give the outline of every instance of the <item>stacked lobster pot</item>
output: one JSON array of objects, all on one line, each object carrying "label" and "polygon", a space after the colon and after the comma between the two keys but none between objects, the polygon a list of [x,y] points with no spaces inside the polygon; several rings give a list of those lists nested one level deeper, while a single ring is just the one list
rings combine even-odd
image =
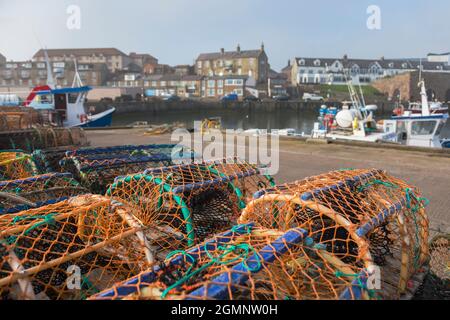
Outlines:
[{"label": "stacked lobster pot", "polygon": [[[189,247],[218,232],[228,229],[237,223],[240,212],[255,191],[262,185],[267,186],[274,185],[272,178],[261,174],[256,166],[235,159],[227,161],[220,161],[181,165],[161,168],[149,169],[141,173],[118,178],[107,191],[107,195],[136,207],[141,213],[140,220],[147,225],[155,225],[165,230],[167,236],[157,239],[157,246],[168,249]],[[163,258],[167,252],[163,252],[159,255]]]},{"label": "stacked lobster pot", "polygon": [[182,148],[176,148],[176,145],[145,145],[143,146],[125,146],[102,148],[83,149],[75,151],[68,151],[65,158],[60,162],[65,171],[70,172],[87,188],[93,193],[104,194],[108,186],[113,182],[116,177],[143,171],[148,168],[172,165],[174,160],[187,161],[191,162],[194,157],[193,153]]},{"label": "stacked lobster pot", "polygon": [[143,234],[143,225],[134,215],[134,209],[111,199],[95,195],[84,195],[51,205],[14,214],[0,215],[0,299],[39,300],[63,300],[84,299],[149,268],[156,262],[151,247]]},{"label": "stacked lobster pot", "polygon": [[[201,244],[186,251],[175,251],[167,258],[166,262],[90,297],[94,300],[162,300],[273,300],[302,299],[355,299],[370,298],[369,294],[363,289],[368,279],[368,272],[373,266],[365,243],[353,240],[347,231],[347,239],[321,241],[318,231],[314,231],[313,220],[301,227],[286,231],[258,228],[251,224],[239,225],[226,232],[215,235]],[[346,253],[334,253],[327,250],[328,246],[345,240],[349,249]],[[339,233],[342,227],[337,224],[329,227],[328,231]]]},{"label": "stacked lobster pot", "polygon": [[34,162],[31,155],[21,150],[5,150],[0,152],[0,180],[11,180],[25,178],[29,177],[38,173],[38,171]]},{"label": "stacked lobster pot", "polygon": [[39,207],[59,202],[74,196],[89,193],[86,189],[80,186],[78,182],[74,179],[70,173],[53,173],[35,176],[26,178],[6,181],[0,181],[0,215],[5,214],[17,213],[21,211]]},{"label": "stacked lobster pot", "polygon": [[[408,293],[408,282],[417,274],[423,272],[423,267],[428,260],[428,221],[424,210],[427,200],[421,197],[418,190],[380,170],[342,170],[263,190],[255,194],[254,200],[247,205],[240,218],[240,223],[254,222],[257,226],[285,231],[294,228],[303,228],[309,231],[315,241],[324,244],[327,252],[338,257],[350,255],[360,259],[363,254],[376,268],[371,271],[371,278],[379,282],[366,290],[374,290],[380,299],[397,299]],[[348,237],[354,240],[352,244],[347,241]],[[360,252],[361,247],[366,251]]]}]

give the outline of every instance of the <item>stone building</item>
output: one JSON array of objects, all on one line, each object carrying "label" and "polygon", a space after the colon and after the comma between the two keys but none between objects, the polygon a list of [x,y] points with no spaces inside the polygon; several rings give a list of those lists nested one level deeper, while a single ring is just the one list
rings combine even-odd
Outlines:
[{"label": "stone building", "polygon": [[[420,100],[420,89],[418,85],[419,79],[419,72],[417,71],[406,73],[389,78],[381,79],[373,83],[372,86],[388,96],[392,101],[416,101]],[[450,102],[450,73],[444,72],[422,72],[421,76],[425,81],[428,96],[430,100],[437,100],[443,102]]]},{"label": "stone building", "polygon": [[254,78],[259,83],[266,83],[268,74],[270,67],[264,48],[263,44],[259,50],[242,50],[238,44],[236,51],[226,51],[222,48],[220,52],[208,53],[201,53],[196,60],[195,70],[196,74],[210,77],[217,76],[246,76]]},{"label": "stone building", "polygon": [[158,63],[158,59],[149,54],[140,54],[133,52],[132,51],[129,55],[129,56],[133,62],[135,64],[141,67],[141,68],[145,68],[143,67],[148,64],[157,65]]},{"label": "stone building", "polygon": [[[110,72],[118,70],[124,70],[133,60],[132,58],[116,48],[81,48],[79,49],[46,49],[50,61],[55,62],[72,62],[76,59],[78,63],[82,64],[105,63]],[[33,57],[33,61],[40,62],[45,61],[45,54],[43,49],[40,49]]]}]

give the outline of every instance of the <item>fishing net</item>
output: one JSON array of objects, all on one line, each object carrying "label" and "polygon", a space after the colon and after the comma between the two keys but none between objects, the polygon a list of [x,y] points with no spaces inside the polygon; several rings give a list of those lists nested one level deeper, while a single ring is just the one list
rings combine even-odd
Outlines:
[{"label": "fishing net", "polygon": [[[323,230],[322,234],[327,234],[327,225],[335,220],[353,230],[353,238],[357,237],[368,241],[373,263],[380,268],[381,283],[380,298],[389,299],[400,298],[407,288],[407,284],[411,277],[420,271],[428,256],[428,221],[424,210],[427,200],[421,197],[418,190],[380,170],[342,170],[259,191],[254,196],[254,200],[247,205],[239,219],[239,223],[255,222],[258,226],[283,230],[299,227],[304,228],[305,223],[312,226],[316,230]],[[331,249],[334,254],[346,249],[343,243],[337,242],[336,247]],[[329,237],[341,237],[332,231]]]},{"label": "fishing net", "polygon": [[104,194],[108,186],[113,182],[116,177],[143,171],[148,168],[166,166],[172,165],[173,159],[172,153],[177,154],[181,153],[184,160],[191,161],[192,153],[185,153],[184,149],[177,149],[175,145],[149,145],[147,146],[131,146],[91,149],[85,149],[67,152],[67,157],[62,160],[62,165],[66,172],[70,172],[87,188],[93,193]]},{"label": "fishing net", "polygon": [[30,155],[26,153],[21,150],[10,150],[6,151],[0,151],[0,180],[12,180],[25,178],[33,175],[37,174],[37,169],[35,164]]},{"label": "fishing net", "polygon": [[297,228],[286,231],[256,228],[251,224],[235,226],[229,231],[214,236],[203,243],[186,251],[178,250],[168,255],[166,262],[114,286],[92,297],[96,300],[124,299],[131,300],[159,300],[163,299],[174,300],[184,299],[205,300],[217,299],[237,300],[342,299],[369,299],[373,296],[367,288],[367,281],[373,267],[367,245],[364,241],[354,241],[350,235],[351,231],[335,223],[334,231],[347,235],[347,239],[341,238],[347,247],[346,253],[334,253],[331,248],[337,240],[313,230],[313,225],[305,225],[305,229]]},{"label": "fishing net", "polygon": [[417,300],[450,300],[450,235],[441,233],[432,239],[430,243],[430,256],[429,271],[425,278],[423,283],[413,298]]},{"label": "fishing net", "polygon": [[20,212],[20,211],[43,206],[65,200],[72,196],[89,193],[82,187],[75,181],[70,173],[55,173],[31,177],[23,179],[4,181],[0,181],[0,214],[8,214]]},{"label": "fishing net", "polygon": [[75,147],[63,147],[44,149],[35,150],[32,155],[39,172],[43,174],[46,173],[60,172],[64,172],[64,170],[60,164],[60,161],[64,159],[68,150],[69,150]]},{"label": "fishing net", "polygon": [[270,185],[274,181],[269,177],[263,176],[255,166],[245,162],[234,160],[229,162],[224,161],[206,162],[198,164],[179,165],[170,167],[149,169],[142,173],[118,178],[108,190],[107,195],[133,205],[140,209],[141,214],[140,219],[144,224],[158,225],[167,227],[173,230],[174,236],[157,245],[164,248],[184,247],[192,245],[215,233],[228,229],[235,224],[241,210],[259,185]]},{"label": "fishing net", "polygon": [[24,130],[0,133],[0,149],[20,149],[31,153],[35,150],[42,149],[73,146],[84,146],[89,145],[84,131],[80,128],[62,128],[41,127],[28,130]]},{"label": "fishing net", "polygon": [[0,216],[0,299],[38,300],[55,299],[84,299],[91,295],[150,268],[154,262],[151,250],[142,232],[143,226],[133,214],[134,209],[105,197],[93,195],[85,195],[36,209],[21,212],[17,214]]}]

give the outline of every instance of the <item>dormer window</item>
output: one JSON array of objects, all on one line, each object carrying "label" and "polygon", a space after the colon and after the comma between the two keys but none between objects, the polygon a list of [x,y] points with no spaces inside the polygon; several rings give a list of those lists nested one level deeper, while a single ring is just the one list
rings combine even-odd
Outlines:
[{"label": "dormer window", "polygon": [[407,63],[403,63],[402,66],[402,68],[406,69],[407,67]]},{"label": "dormer window", "polygon": [[321,63],[320,60],[318,60],[318,59],[314,61],[314,66],[320,66]]},{"label": "dormer window", "polygon": [[305,65],[305,61],[306,60],[302,59],[299,61],[299,65],[304,66]]},{"label": "dormer window", "polygon": [[388,66],[390,67],[388,68],[394,68],[394,63],[392,62],[391,63],[390,62]]},{"label": "dormer window", "polygon": [[439,64],[436,68],[439,70],[442,70],[444,68],[440,65]]}]

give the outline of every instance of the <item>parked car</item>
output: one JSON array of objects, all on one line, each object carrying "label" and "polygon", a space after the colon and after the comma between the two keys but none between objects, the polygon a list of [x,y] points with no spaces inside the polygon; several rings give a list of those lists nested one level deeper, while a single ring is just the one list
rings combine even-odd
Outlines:
[{"label": "parked car", "polygon": [[280,101],[287,101],[291,98],[287,95],[285,94],[281,94],[279,95],[273,96],[273,100]]},{"label": "parked car", "polygon": [[303,98],[303,100],[307,102],[312,101],[319,101],[323,102],[324,101],[324,97],[321,96],[316,94],[308,93],[304,93]]},{"label": "parked car", "polygon": [[162,99],[165,101],[169,101],[173,102],[176,101],[180,101],[180,97],[179,97],[176,95],[169,95],[171,96],[166,96]]},{"label": "parked car", "polygon": [[261,100],[253,95],[249,95],[243,98],[245,99],[242,100],[247,101],[258,102]]},{"label": "parked car", "polygon": [[221,101],[238,101],[238,95],[236,94],[230,94],[223,96],[221,99]]}]

